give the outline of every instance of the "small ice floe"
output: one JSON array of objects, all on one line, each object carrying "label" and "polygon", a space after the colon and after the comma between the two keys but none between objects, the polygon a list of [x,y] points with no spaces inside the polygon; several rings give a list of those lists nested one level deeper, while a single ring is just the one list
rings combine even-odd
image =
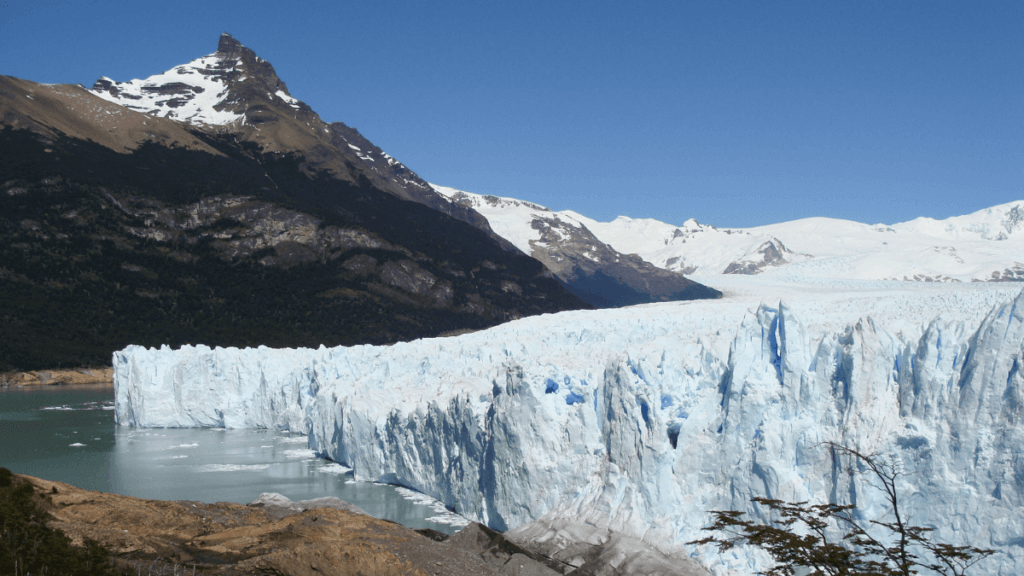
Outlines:
[{"label": "small ice floe", "polygon": [[294,436],[289,436],[281,437],[277,442],[284,443],[299,443],[308,444],[308,437],[304,435],[296,435]]},{"label": "small ice floe", "polygon": [[269,468],[271,464],[250,464],[246,465],[230,464],[211,464],[199,467],[199,471],[204,472],[223,472],[246,471],[263,470]]},{"label": "small ice floe", "polygon": [[336,462],[330,462],[316,469],[318,472],[342,475],[352,472],[352,468],[340,464]]},{"label": "small ice floe", "polygon": [[113,410],[114,406],[112,401],[105,401],[101,402],[87,402],[75,405],[67,405],[51,406],[39,408],[39,410],[52,411],[85,411],[102,409],[105,410]]},{"label": "small ice floe", "polygon": [[417,504],[431,507],[439,515],[426,518],[427,521],[459,527],[463,527],[471,523],[470,520],[448,509],[443,503],[436,499],[422,493],[403,487],[395,487],[396,490],[404,499],[409,500]]},{"label": "small ice floe", "polygon": [[311,449],[306,448],[304,449],[295,449],[287,450],[283,451],[283,455],[287,458],[299,458],[312,459],[316,458],[315,452]]},{"label": "small ice floe", "polygon": [[83,447],[87,445],[80,443],[73,443],[68,445],[70,446],[68,447]]},{"label": "small ice floe", "polygon": [[181,444],[173,446],[166,448],[167,450],[171,450],[179,448],[192,448],[197,447],[200,445],[197,443],[192,443],[190,444]]}]

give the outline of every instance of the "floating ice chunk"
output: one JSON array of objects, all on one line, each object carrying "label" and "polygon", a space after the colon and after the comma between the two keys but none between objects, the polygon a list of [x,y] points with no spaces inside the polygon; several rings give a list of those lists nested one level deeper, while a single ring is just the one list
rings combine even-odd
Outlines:
[{"label": "floating ice chunk", "polygon": [[270,464],[211,464],[198,467],[200,472],[226,472],[247,471],[264,470],[270,467]]},{"label": "floating ice chunk", "polygon": [[277,442],[282,443],[295,443],[308,444],[308,437],[304,435],[301,436],[297,435],[295,436],[290,436],[284,437],[277,439]]},{"label": "floating ice chunk", "polygon": [[402,487],[396,487],[396,491],[405,499],[420,505],[432,507],[430,508],[439,515],[426,518],[427,520],[435,523],[456,526],[466,526],[472,521],[448,509],[443,503],[436,499],[416,491]]},{"label": "floating ice chunk", "polygon": [[352,469],[348,467],[335,462],[331,462],[317,469],[317,472],[336,474],[342,475],[351,473]]}]

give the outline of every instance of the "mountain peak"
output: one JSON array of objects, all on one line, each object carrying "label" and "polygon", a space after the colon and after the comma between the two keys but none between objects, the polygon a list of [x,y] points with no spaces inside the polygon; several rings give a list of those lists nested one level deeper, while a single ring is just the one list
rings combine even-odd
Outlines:
[{"label": "mountain peak", "polygon": [[133,110],[195,124],[221,126],[247,122],[250,108],[263,109],[270,100],[291,113],[301,107],[298,101],[290,97],[286,86],[277,75],[272,65],[227,33],[220,36],[216,52],[145,79],[117,82],[105,77],[95,82],[92,92],[105,99]]},{"label": "mountain peak", "polygon": [[226,32],[221,34],[218,45],[217,53],[231,54],[236,53],[243,49],[247,49],[236,39],[229,33]]},{"label": "mountain peak", "polygon": [[269,84],[274,85],[280,82],[271,64],[265,60],[257,56],[253,50],[245,46],[230,34],[225,32],[220,35],[217,51],[212,56],[221,59],[223,67],[239,69],[247,67],[257,76],[269,80]]},{"label": "mountain peak", "polygon": [[[259,57],[230,34],[225,32],[220,36],[216,52],[147,78],[121,82],[103,77],[93,85],[91,93],[131,110],[221,132],[233,132],[239,139],[254,143],[267,153],[299,153],[312,171],[329,171],[347,181],[355,182],[365,177],[375,185],[401,198],[418,202],[464,221],[493,234],[486,220],[474,210],[444,200],[414,173],[371,143],[354,129],[339,122],[327,124],[309,106],[290,95],[287,86],[277,75],[271,63]],[[495,235],[495,239],[509,250],[513,246]]]}]

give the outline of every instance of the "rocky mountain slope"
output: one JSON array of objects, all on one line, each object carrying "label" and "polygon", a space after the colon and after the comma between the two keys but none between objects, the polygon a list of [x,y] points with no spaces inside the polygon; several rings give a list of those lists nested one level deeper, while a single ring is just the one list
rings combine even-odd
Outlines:
[{"label": "rocky mountain slope", "polygon": [[472,211],[444,201],[420,177],[366,139],[355,129],[340,122],[326,123],[305,103],[291,96],[272,66],[229,34],[222,34],[216,52],[146,79],[119,82],[103,77],[93,85],[91,92],[108,101],[152,117],[171,119],[217,133],[230,133],[240,141],[257,144],[264,153],[296,153],[302,156],[300,167],[307,174],[326,173],[343,181],[356,182],[365,177],[377,188],[436,209],[488,231],[486,220]]},{"label": "rocky mountain slope", "polygon": [[541,261],[571,291],[585,301],[597,307],[619,306],[664,301],[721,297],[721,292],[685,278],[679,273],[658,268],[635,254],[623,254],[599,239],[583,224],[565,213],[556,213],[542,206],[519,200],[474,194],[433,184],[434,189],[455,203],[473,209],[486,217],[492,228],[523,252]]},{"label": "rocky mountain slope", "polygon": [[6,333],[0,344],[0,370],[106,364],[111,352],[130,343],[297,346],[392,342],[493,325],[511,318],[587,306],[562,288],[545,268],[493,234],[480,214],[442,199],[414,174],[341,123],[325,124],[307,106],[290,97],[270,65],[225,34],[216,53],[149,80],[121,84],[102,78],[91,91],[79,86],[46,85],[0,76],[0,315]]}]

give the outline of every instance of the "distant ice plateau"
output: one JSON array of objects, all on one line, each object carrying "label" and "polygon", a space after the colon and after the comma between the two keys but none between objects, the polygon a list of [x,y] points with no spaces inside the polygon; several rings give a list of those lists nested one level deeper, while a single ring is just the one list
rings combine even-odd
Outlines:
[{"label": "distant ice plateau", "polygon": [[559,244],[574,236],[588,237],[626,255],[634,254],[659,268],[687,275],[769,275],[781,279],[798,280],[809,277],[944,282],[997,281],[1024,281],[1024,199],[941,220],[922,217],[904,223],[871,225],[842,219],[816,217],[750,228],[719,228],[690,219],[678,226],[653,219],[621,216],[610,222],[599,222],[571,210],[555,211],[534,203],[518,199],[476,194],[433,184],[434,190],[448,199],[473,208],[485,216],[494,230],[525,253],[536,257],[557,250]]},{"label": "distant ice plateau", "polygon": [[694,558],[717,574],[749,574],[766,566],[766,558],[754,549],[727,555],[683,544],[700,537],[711,510],[740,509],[762,518],[750,497],[855,503],[867,519],[885,516],[884,496],[820,445],[828,441],[895,458],[906,472],[900,487],[901,504],[914,523],[935,528],[938,540],[999,549],[976,573],[1007,575],[1024,573],[1024,296],[1021,283],[936,283],[776,278],[769,276],[717,276],[697,279],[723,290],[725,298],[530,317],[471,334],[383,346],[307,349],[128,348],[114,354],[117,423],[127,426],[271,428],[307,433],[312,450],[353,469],[356,479],[396,483],[434,497],[464,516],[505,531],[539,520],[547,525],[570,525],[634,537],[666,553]]}]

